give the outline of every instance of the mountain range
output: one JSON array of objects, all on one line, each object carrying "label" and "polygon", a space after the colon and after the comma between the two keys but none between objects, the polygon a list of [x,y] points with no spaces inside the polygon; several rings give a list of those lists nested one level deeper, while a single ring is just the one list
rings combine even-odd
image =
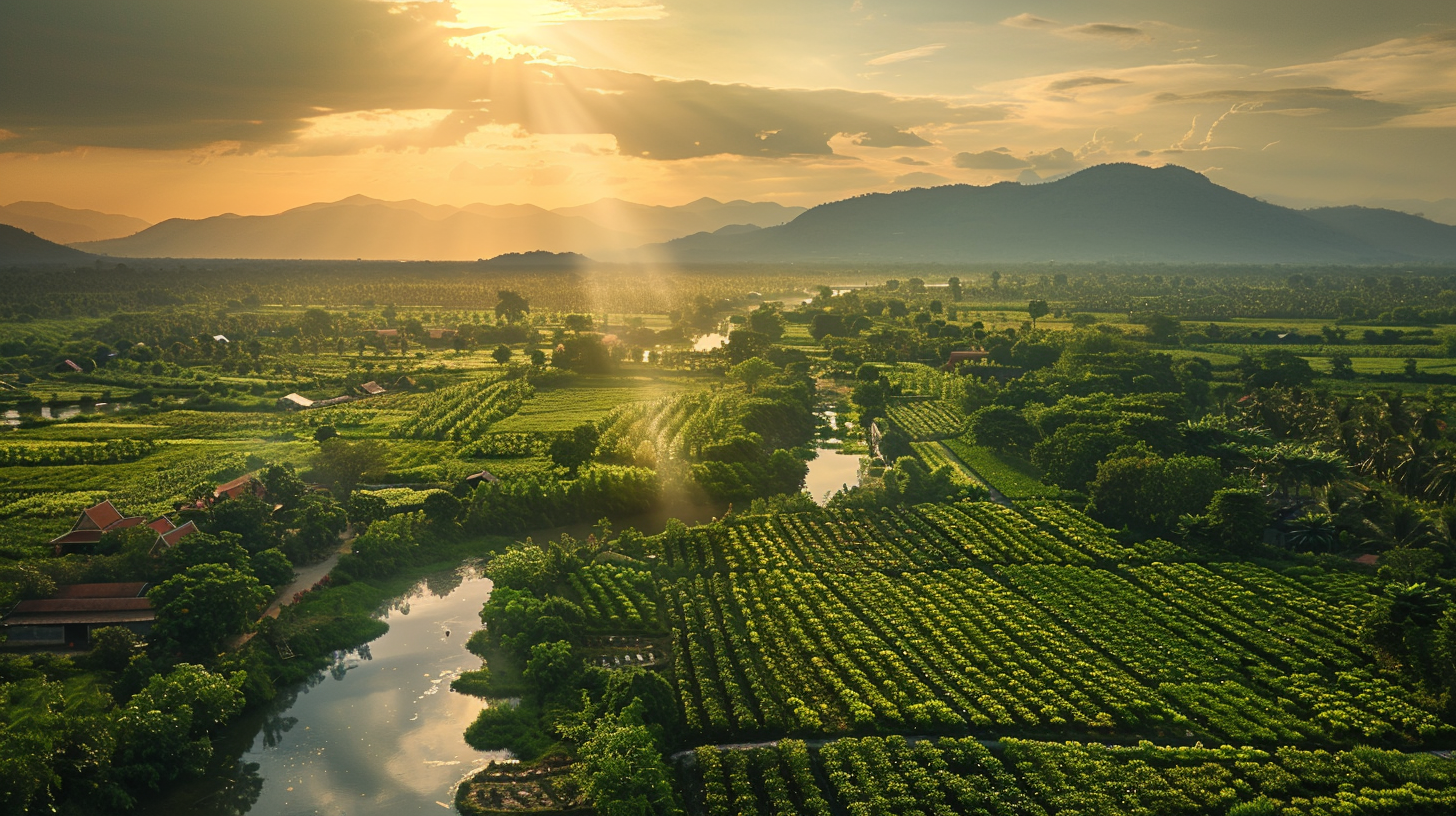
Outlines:
[{"label": "mountain range", "polygon": [[79,263],[91,260],[92,256],[78,250],[48,241],[20,228],[0,223],[0,265],[9,266]]},{"label": "mountain range", "polygon": [[75,244],[88,252],[124,257],[473,260],[508,253],[533,251],[595,253],[615,251],[732,225],[771,226],[791,220],[805,210],[771,203],[739,201],[721,202],[706,197],[679,207],[650,206],[612,199],[551,211],[531,205],[433,205],[413,200],[391,201],[355,196],[334,202],[310,204],[273,215],[257,216],[222,215],[198,220],[170,219],[126,237]]},{"label": "mountain range", "polygon": [[20,201],[7,205],[0,205],[0,224],[20,228],[48,241],[63,244],[111,239],[130,235],[151,226],[150,222],[129,216],[109,214],[87,209],[74,209],[46,202]]},{"label": "mountain range", "polygon": [[1300,211],[1271,204],[1216,185],[1201,174],[1173,165],[1155,168],[1132,164],[1109,164],[1092,167],[1051,182],[1031,185],[1007,182],[986,186],[952,185],[864,195],[814,207],[785,225],[737,234],[698,234],[663,243],[653,251],[682,262],[1075,262],[1104,261],[1174,263],[1328,263],[1359,264],[1456,260],[1456,227],[1389,210],[1347,207]]}]

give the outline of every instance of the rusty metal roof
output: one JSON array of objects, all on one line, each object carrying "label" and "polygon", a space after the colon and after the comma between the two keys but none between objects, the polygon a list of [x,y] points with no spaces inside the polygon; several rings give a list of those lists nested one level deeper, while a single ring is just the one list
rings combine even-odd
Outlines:
[{"label": "rusty metal roof", "polygon": [[54,598],[59,599],[129,598],[137,598],[141,596],[143,589],[147,586],[147,582],[120,582],[116,583],[97,583],[66,585],[59,587]]}]

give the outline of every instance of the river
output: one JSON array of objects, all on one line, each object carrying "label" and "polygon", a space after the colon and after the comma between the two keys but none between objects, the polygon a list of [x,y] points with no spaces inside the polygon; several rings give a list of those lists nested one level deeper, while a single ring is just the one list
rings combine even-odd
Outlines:
[{"label": "river", "polygon": [[[479,752],[464,743],[463,732],[487,702],[449,691],[450,681],[458,672],[480,668],[480,660],[464,649],[469,635],[481,627],[479,613],[491,590],[491,582],[470,565],[423,578],[380,614],[390,630],[370,643],[335,655],[333,665],[301,686],[285,689],[271,703],[247,714],[214,739],[215,754],[203,778],[170,788],[164,798],[147,803],[138,811],[153,816],[233,816],[249,812],[274,816],[380,816],[452,812],[455,784],[492,759],[508,758],[507,752]],[[633,525],[646,534],[661,532],[670,516],[691,524],[709,521],[725,508],[669,499],[651,512],[618,520],[618,530]],[[565,532],[584,539],[591,525],[584,524],[531,532],[533,539],[544,542]]]},{"label": "river", "polygon": [[840,489],[859,485],[861,456],[845,453],[841,450],[842,442],[838,437],[841,429],[836,409],[825,407],[816,412],[821,420],[815,446],[815,457],[807,462],[808,470],[805,479],[805,489],[818,504],[823,505]]},{"label": "river", "polygon": [[422,579],[381,616],[391,626],[386,634],[367,644],[336,655],[332,666],[316,675],[308,684],[281,692],[272,703],[243,717],[216,740],[214,759],[204,778],[173,789],[165,799],[150,803],[142,811],[161,816],[228,816],[250,812],[280,816],[311,814],[371,815],[433,813],[453,807],[453,788],[458,781],[493,758],[507,758],[506,752],[478,752],[464,743],[463,731],[485,705],[485,701],[449,691],[449,682],[458,672],[478,668],[481,662],[463,648],[470,634],[481,626],[478,614],[491,589],[491,582],[470,566]]}]

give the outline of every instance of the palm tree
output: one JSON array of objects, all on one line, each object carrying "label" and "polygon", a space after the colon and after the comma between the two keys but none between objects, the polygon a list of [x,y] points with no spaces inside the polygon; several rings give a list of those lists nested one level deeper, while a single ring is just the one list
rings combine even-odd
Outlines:
[{"label": "palm tree", "polygon": [[1337,532],[1334,519],[1327,514],[1309,512],[1291,521],[1286,537],[1290,545],[1297,550],[1312,552],[1328,552],[1337,540]]}]

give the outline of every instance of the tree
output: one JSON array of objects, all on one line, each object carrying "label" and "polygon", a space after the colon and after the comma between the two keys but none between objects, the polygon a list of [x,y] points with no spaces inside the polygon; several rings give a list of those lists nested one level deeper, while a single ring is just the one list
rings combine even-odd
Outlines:
[{"label": "tree", "polygon": [[381,479],[387,467],[386,448],[380,441],[369,439],[351,442],[335,436],[319,444],[319,452],[313,456],[311,463],[322,479],[333,487],[337,495],[347,497],[363,479]]},{"label": "tree", "polygon": [[1262,534],[1271,519],[1262,491],[1239,488],[1225,488],[1216,492],[1208,507],[1207,518],[1211,529],[1226,548],[1237,551],[1248,551],[1255,548],[1262,540]]},{"label": "tree", "polygon": [[491,356],[497,363],[503,365],[509,362],[512,356],[512,351],[509,346],[500,343],[492,352]]},{"label": "tree", "polygon": [[227,639],[246,630],[268,598],[256,578],[226,565],[209,563],[191,567],[150,590],[147,595],[156,611],[156,621],[150,637],[154,643],[161,643],[187,656],[210,658],[221,651]]},{"label": "tree", "polygon": [[563,320],[563,328],[568,331],[578,334],[592,330],[594,326],[594,321],[592,316],[588,314],[567,314]]},{"label": "tree", "polygon": [[611,354],[598,334],[586,333],[564,339],[552,355],[552,366],[589,374],[601,374],[610,373],[614,366]]},{"label": "tree", "polygon": [[[293,467],[289,465],[274,464],[267,467],[258,475],[265,488],[269,499],[285,508],[292,508],[308,489],[297,475]],[[323,436],[336,435],[332,426],[321,426],[315,433],[315,440],[320,442],[319,436],[326,428],[330,434]]]},{"label": "tree", "polygon": [[1177,336],[1181,328],[1181,323],[1177,317],[1156,313],[1145,316],[1144,321],[1148,329],[1150,338],[1156,343],[1163,344],[1172,342]]},{"label": "tree", "polygon": [[748,393],[752,394],[759,382],[778,373],[778,368],[768,361],[760,357],[752,357],[734,366],[727,372],[728,376],[743,383]]},{"label": "tree", "polygon": [[1036,439],[1036,432],[1019,411],[1007,406],[989,406],[976,411],[971,417],[968,427],[978,444],[1000,451],[1015,450],[1023,450],[1031,445]]},{"label": "tree", "polygon": [[1034,299],[1028,302],[1027,311],[1034,329],[1038,319],[1047,315],[1050,311],[1046,300]]},{"label": "tree", "polygon": [[538,697],[543,699],[553,692],[563,689],[572,676],[581,668],[582,662],[580,658],[574,655],[571,643],[563,640],[534,644],[530,649],[524,672],[525,679],[536,687]]},{"label": "tree", "polygon": [[437,491],[428,494],[425,499],[423,509],[426,519],[435,525],[440,526],[451,524],[461,516],[462,506],[459,499],[447,492]]},{"label": "tree", "polygon": [[494,308],[496,318],[502,318],[511,323],[519,321],[530,309],[527,299],[515,291],[501,289],[498,293],[498,302]]},{"label": "tree", "polygon": [[748,315],[748,324],[750,329],[768,338],[772,341],[776,341],[782,337],[786,328],[786,323],[778,304],[765,303]]},{"label": "tree", "polygon": [[484,569],[485,574],[493,583],[495,589],[508,588],[531,590],[541,586],[549,575],[549,561],[545,550],[533,544],[516,544],[492,557]]},{"label": "tree", "polygon": [[357,492],[349,497],[347,514],[350,522],[363,527],[388,516],[388,505],[383,497],[369,493]]},{"label": "tree", "polygon": [[951,301],[958,302],[963,298],[963,290],[961,280],[957,277],[952,276],[948,280],[947,288]]},{"label": "tree", "polygon": [[1313,369],[1307,361],[1288,350],[1276,349],[1267,352],[1256,358],[1246,354],[1239,362],[1238,369],[1250,386],[1257,388],[1266,388],[1277,385],[1292,387],[1308,384],[1314,377]]},{"label": "tree", "polygon": [[1356,374],[1354,370],[1352,358],[1348,354],[1342,353],[1338,353],[1329,357],[1331,368],[1330,376],[1335,379],[1346,380],[1351,380],[1355,379]]},{"label": "tree", "polygon": [[303,336],[313,338],[320,338],[328,335],[333,329],[333,317],[331,313],[321,308],[311,308],[305,311],[300,321],[299,331]]},{"label": "tree", "polygon": [[619,715],[609,715],[601,718],[578,752],[573,774],[586,800],[599,816],[678,816],[684,812],[673,791],[672,776],[652,735],[643,723],[636,707],[629,707]]},{"label": "tree", "polygon": [[141,646],[140,640],[133,631],[121,626],[109,626],[91,631],[91,645],[90,660],[93,665],[103,670],[118,673],[124,670],[131,659],[139,653]]},{"label": "tree", "polygon": [[816,341],[828,336],[845,337],[850,335],[849,329],[842,315],[822,312],[813,316],[810,326],[810,334]]},{"label": "tree", "polygon": [[220,532],[215,535],[199,532],[184,537],[178,544],[167,551],[163,559],[170,573],[182,573],[192,567],[203,564],[240,565],[248,563],[248,550],[242,547],[240,535],[228,532]]},{"label": "tree", "polygon": [[1097,474],[1088,489],[1096,513],[1112,527],[1126,527],[1165,536],[1175,530],[1179,517],[1202,512],[1223,482],[1222,471],[1215,460],[1204,457],[1177,456],[1167,459],[1152,455],[1108,459],[1097,466]]},{"label": "tree", "polygon": [[547,358],[545,352],[540,349],[534,348],[529,350],[528,355],[532,366],[544,366]]},{"label": "tree", "polygon": [[1290,522],[1286,535],[1286,540],[1293,549],[1300,552],[1328,552],[1338,539],[1338,533],[1334,519],[1330,515],[1311,511],[1304,514]]},{"label": "tree", "polygon": [[276,591],[280,591],[294,579],[294,570],[292,564],[283,552],[275,547],[255,554],[248,560],[254,575],[260,582]]},{"label": "tree", "polygon": [[567,468],[571,477],[575,478],[580,466],[590,461],[595,454],[599,441],[599,433],[595,425],[590,423],[579,424],[569,435],[559,436],[553,440],[549,448],[549,454],[553,462],[558,466]]}]

